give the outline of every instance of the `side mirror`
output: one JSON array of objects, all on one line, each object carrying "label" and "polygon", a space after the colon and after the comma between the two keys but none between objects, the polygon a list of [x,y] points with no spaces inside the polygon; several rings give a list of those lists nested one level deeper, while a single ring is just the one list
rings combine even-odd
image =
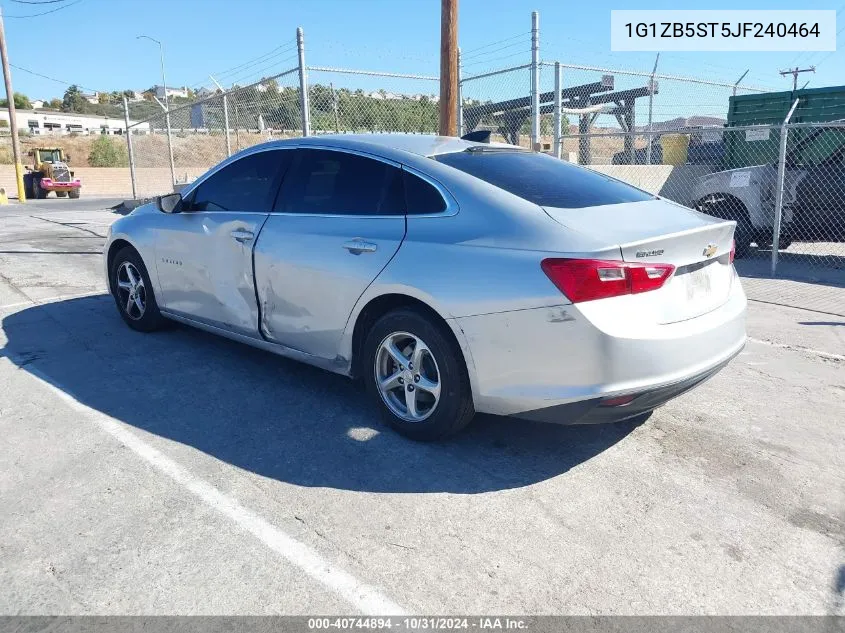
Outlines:
[{"label": "side mirror", "polygon": [[182,197],[180,193],[175,193],[157,197],[156,202],[158,208],[161,212],[170,214],[173,213],[178,213],[180,209],[180,204],[182,200]]}]

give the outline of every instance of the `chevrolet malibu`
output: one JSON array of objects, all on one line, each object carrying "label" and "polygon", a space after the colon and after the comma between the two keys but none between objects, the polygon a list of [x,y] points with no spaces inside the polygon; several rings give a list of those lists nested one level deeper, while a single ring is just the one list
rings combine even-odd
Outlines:
[{"label": "chevrolet malibu", "polygon": [[402,434],[418,440],[435,440],[461,430],[477,412],[559,423],[609,422],[642,416],[712,376],[738,354],[745,342],[746,299],[733,266],[734,222],[703,215],[582,167],[513,146],[422,135],[337,135],[272,142],[244,150],[216,166],[184,190],[141,207],[113,224],[104,251],[108,284],[122,319],[133,329],[148,333],[174,320],[363,381],[387,422]]}]

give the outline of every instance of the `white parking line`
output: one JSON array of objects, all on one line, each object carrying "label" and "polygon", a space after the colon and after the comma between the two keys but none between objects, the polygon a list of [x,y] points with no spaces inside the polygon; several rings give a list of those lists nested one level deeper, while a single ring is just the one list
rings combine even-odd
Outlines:
[{"label": "white parking line", "polygon": [[747,341],[782,349],[784,349],[812,354],[828,359],[838,361],[845,361],[845,356],[800,346],[780,343],[761,339],[757,339],[752,337],[748,337]]},{"label": "white parking line", "polygon": [[220,491],[150,445],[128,430],[123,423],[80,402],[69,392],[46,375],[29,365],[26,371],[73,408],[84,414],[98,426],[151,465],[197,497],[201,501],[235,523],[244,530],[257,538],[269,548],[352,605],[366,615],[404,615],[405,610],[376,589],[361,582],[347,572],[324,559],[312,548],[298,541],[273,525],[256,513]]}]

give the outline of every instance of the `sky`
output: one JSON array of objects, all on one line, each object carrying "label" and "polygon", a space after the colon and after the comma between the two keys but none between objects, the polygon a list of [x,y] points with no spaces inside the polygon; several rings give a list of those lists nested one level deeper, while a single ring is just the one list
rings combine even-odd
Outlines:
[{"label": "sky", "polygon": [[[10,63],[52,78],[46,79],[13,67],[14,90],[35,98],[61,97],[69,82],[91,90],[143,89],[160,82],[159,49],[152,41],[135,39],[142,34],[164,42],[167,85],[210,86],[209,73],[225,85],[243,85],[296,66],[295,29],[304,28],[306,64],[434,75],[438,74],[440,0],[58,0],[38,5],[48,0],[0,0],[4,17]],[[459,0],[459,41],[464,57],[464,76],[529,61],[531,10],[540,14],[542,60],[625,69],[652,70],[653,53],[611,53],[609,31],[611,8],[632,8],[629,1],[519,0]],[[811,87],[845,84],[845,0],[805,1],[800,8],[838,10],[838,50],[834,53],[662,53],[658,72],[700,77],[732,83],[748,68],[746,82],[769,89],[790,89],[792,78],[782,78],[777,71],[789,66],[817,64],[817,73],[803,75],[799,86],[809,78]],[[739,7],[736,2],[712,1],[706,5],[664,0],[639,0],[637,8],[794,9],[796,3],[783,0],[747,0]],[[437,93],[436,82],[418,82],[412,87],[347,76],[353,87]],[[65,6],[49,15],[29,16]],[[485,90],[495,92],[497,87],[491,84]]]}]

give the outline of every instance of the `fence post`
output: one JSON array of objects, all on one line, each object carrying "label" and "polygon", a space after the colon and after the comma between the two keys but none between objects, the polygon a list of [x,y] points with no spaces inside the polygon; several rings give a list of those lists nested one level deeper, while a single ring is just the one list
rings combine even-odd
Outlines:
[{"label": "fence post", "polygon": [[657,54],[649,83],[648,118],[648,134],[646,138],[646,164],[651,166],[652,152],[652,145],[653,137],[652,133],[653,129],[653,99],[655,84],[655,76],[659,60],[660,53]]},{"label": "fence post", "polygon": [[225,132],[226,153],[227,157],[231,156],[231,146],[229,126],[228,106],[228,102],[226,93],[224,92],[222,96],[222,102],[224,117],[224,121],[223,121]]},{"label": "fence post", "polygon": [[554,67],[554,112],[553,116],[554,120],[554,156],[559,159],[562,157],[562,140],[561,136],[562,128],[562,114],[561,110],[562,104],[562,74],[560,62],[555,62]]},{"label": "fence post", "polygon": [[213,76],[209,75],[210,78],[222,93],[222,101],[223,115],[224,119],[223,123],[225,131],[225,137],[227,157],[231,156],[231,146],[229,130],[228,103],[226,90]]},{"label": "fence post", "polygon": [[310,119],[307,70],[305,63],[304,38],[302,27],[298,27],[296,32],[297,40],[299,71],[300,95],[300,102],[302,121],[302,132],[304,137],[310,136]]},{"label": "fence post", "polygon": [[531,114],[531,146],[533,151],[539,151],[540,135],[540,112],[539,85],[540,81],[539,32],[539,13],[535,10],[532,14],[531,47]]},{"label": "fence post", "polygon": [[338,104],[336,94],[333,87],[333,82],[330,82],[330,90],[332,99],[332,103],[335,125],[335,132],[340,134],[339,123],[339,119]]},{"label": "fence post", "polygon": [[123,95],[123,104],[125,124],[125,128],[127,140],[128,154],[130,173],[133,200],[137,198],[136,175],[135,169],[134,154],[130,127],[128,101],[126,95]]},{"label": "fence post", "polygon": [[457,98],[456,119],[457,117],[456,126],[457,136],[459,137],[463,136],[463,108],[462,85],[461,54],[460,46],[457,51]]},{"label": "fence post", "polygon": [[771,275],[772,277],[776,276],[781,228],[783,199],[783,193],[785,177],[788,130],[788,125],[800,99],[795,99],[785,119],[781,125],[777,177],[776,183],[775,212],[772,242]]}]

